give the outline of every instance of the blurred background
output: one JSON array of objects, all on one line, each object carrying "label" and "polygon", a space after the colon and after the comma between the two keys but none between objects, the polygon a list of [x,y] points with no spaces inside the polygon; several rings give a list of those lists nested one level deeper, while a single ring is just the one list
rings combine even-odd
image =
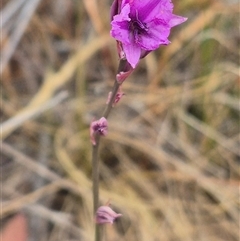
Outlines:
[{"label": "blurred background", "polygon": [[[239,150],[239,113],[240,109],[239,98],[239,1],[229,0],[175,0],[174,14],[189,17],[187,22],[173,29],[169,38],[172,43],[168,46],[163,46],[143,59],[135,71],[121,86],[125,96],[113,110],[109,119],[109,134],[102,140],[100,152],[101,166],[100,200],[103,205],[110,200],[113,209],[124,215],[113,224],[105,227],[105,240],[150,241],[239,241],[239,204],[240,200],[239,189],[240,165]],[[1,197],[1,229],[2,241],[93,241],[93,224],[91,178],[91,146],[89,136],[89,124],[94,118],[98,119],[103,112],[108,94],[113,84],[118,64],[118,58],[115,41],[109,35],[110,26],[109,17],[110,0],[53,0],[2,0],[1,9]]]}]

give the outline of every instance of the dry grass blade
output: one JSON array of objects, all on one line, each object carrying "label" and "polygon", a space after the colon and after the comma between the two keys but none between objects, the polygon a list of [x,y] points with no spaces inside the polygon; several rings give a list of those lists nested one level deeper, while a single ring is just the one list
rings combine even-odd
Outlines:
[{"label": "dry grass blade", "polygon": [[[7,41],[4,41],[5,45],[2,51],[1,52],[1,65],[0,74],[2,74],[2,72],[5,68],[8,62],[12,56],[23,34],[26,29],[28,24],[38,5],[40,1],[41,0],[31,0],[25,1],[24,6],[20,8],[22,2],[20,1],[19,0],[15,7],[15,2],[16,1],[12,0],[7,7],[6,11],[4,11],[2,16],[3,18],[3,24],[2,22],[3,26],[5,22],[11,21],[8,19],[13,15],[12,12],[16,12],[19,8],[21,9],[18,17],[17,21],[12,22],[17,25],[16,26],[12,25],[11,29],[13,28],[14,30],[11,35],[7,37]],[[1,27],[1,31],[5,32],[3,27],[2,29]],[[11,10],[14,6],[14,10],[12,11]],[[6,35],[9,33],[3,33]]]},{"label": "dry grass blade", "polygon": [[18,113],[17,114],[17,115],[6,121],[0,125],[1,131],[1,139],[3,139],[7,137],[11,132],[19,127],[25,123],[25,122],[30,120],[42,114],[43,112],[52,108],[59,104],[67,98],[68,96],[67,92],[60,92],[60,93],[45,103],[43,103],[38,106],[37,106],[26,108]]}]

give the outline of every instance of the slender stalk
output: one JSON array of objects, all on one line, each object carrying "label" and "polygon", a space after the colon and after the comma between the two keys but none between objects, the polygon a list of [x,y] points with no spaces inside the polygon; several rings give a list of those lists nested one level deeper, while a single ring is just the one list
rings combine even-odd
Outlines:
[{"label": "slender stalk", "polygon": [[117,93],[120,86],[120,85],[116,80],[112,89],[112,95],[110,100],[104,111],[103,116],[104,117],[107,119],[112,109],[113,104]]},{"label": "slender stalk", "polygon": [[[100,143],[100,139],[101,139],[99,135],[96,135],[95,139],[96,143],[97,144],[93,145],[92,152],[92,170],[93,190],[93,208],[94,214],[96,213],[97,209],[99,206],[99,161],[98,152]],[[107,119],[112,109],[113,104],[115,100],[116,95],[120,86],[120,85],[115,79],[115,82],[112,89],[112,93],[111,98],[104,111],[102,116],[106,118]],[[95,224],[95,241],[101,241],[102,237],[102,227],[97,224]]]},{"label": "slender stalk", "polygon": [[[96,143],[92,148],[92,165],[93,171],[92,169],[93,188],[93,207],[94,213],[97,211],[99,199],[99,166],[98,153],[100,142],[100,136],[98,135],[96,135],[95,139]],[[112,95],[110,100],[107,106],[104,111],[103,116],[103,117],[107,118],[109,115],[112,109],[112,106],[114,101],[120,85],[119,85],[117,81],[115,81],[112,91]]]},{"label": "slender stalk", "polygon": [[99,167],[98,154],[99,144],[100,136],[97,136],[96,139],[96,145],[93,145],[92,154],[92,170],[93,188],[93,210],[95,214],[96,212],[98,207],[99,193]]},{"label": "slender stalk", "polygon": [[[92,152],[92,171],[93,189],[93,209],[94,215],[96,212],[98,207],[99,199],[99,167],[98,152],[100,141],[100,137],[98,134],[96,137],[96,143],[97,144],[93,145]],[[101,240],[100,229],[99,225],[95,224],[95,241],[99,241]]]}]

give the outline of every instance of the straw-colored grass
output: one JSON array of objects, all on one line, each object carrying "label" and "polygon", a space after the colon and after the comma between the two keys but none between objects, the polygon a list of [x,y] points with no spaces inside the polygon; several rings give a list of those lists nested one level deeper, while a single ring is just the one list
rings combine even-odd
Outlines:
[{"label": "straw-colored grass", "polygon": [[[172,43],[152,53],[143,60],[130,78],[124,82],[122,89],[126,95],[114,109],[109,119],[109,133],[102,141],[100,150],[101,168],[100,199],[102,204],[110,200],[112,207],[124,215],[115,223],[105,227],[105,240],[152,241],[239,241],[239,199],[240,156],[239,149],[239,109],[239,6],[237,1],[175,1],[175,14],[189,17],[187,22],[173,29],[170,39]],[[115,41],[109,36],[109,8],[112,1],[82,0],[41,0],[4,0],[1,9],[1,172],[1,212],[3,228],[14,214],[21,212],[27,217],[29,241],[62,241],[93,240],[94,227],[93,222],[91,180],[91,146],[89,136],[89,124],[95,118],[99,118],[105,106],[107,96],[113,83],[118,63]]]}]

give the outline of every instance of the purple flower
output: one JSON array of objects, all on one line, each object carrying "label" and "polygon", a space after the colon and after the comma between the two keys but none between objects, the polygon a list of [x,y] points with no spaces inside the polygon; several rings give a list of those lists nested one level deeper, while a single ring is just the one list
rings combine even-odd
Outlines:
[{"label": "purple flower", "polygon": [[90,138],[93,145],[96,145],[95,135],[98,134],[104,136],[108,135],[107,134],[108,127],[108,123],[106,119],[106,118],[103,117],[96,121],[93,121],[90,126]]},{"label": "purple flower", "polygon": [[113,223],[115,220],[117,218],[121,216],[122,216],[122,214],[118,214],[112,210],[109,206],[100,206],[97,211],[96,214],[96,223],[101,224],[109,223],[113,224]]},{"label": "purple flower", "polygon": [[182,23],[188,19],[186,18],[172,14],[173,9],[173,5],[170,0],[114,0],[111,9],[111,26],[112,24],[111,34],[120,44],[121,47],[118,47],[120,59],[125,59],[129,62],[132,68],[135,68],[140,58],[142,58],[152,51],[156,49],[161,45],[166,45],[170,43],[168,39],[171,28]]}]

